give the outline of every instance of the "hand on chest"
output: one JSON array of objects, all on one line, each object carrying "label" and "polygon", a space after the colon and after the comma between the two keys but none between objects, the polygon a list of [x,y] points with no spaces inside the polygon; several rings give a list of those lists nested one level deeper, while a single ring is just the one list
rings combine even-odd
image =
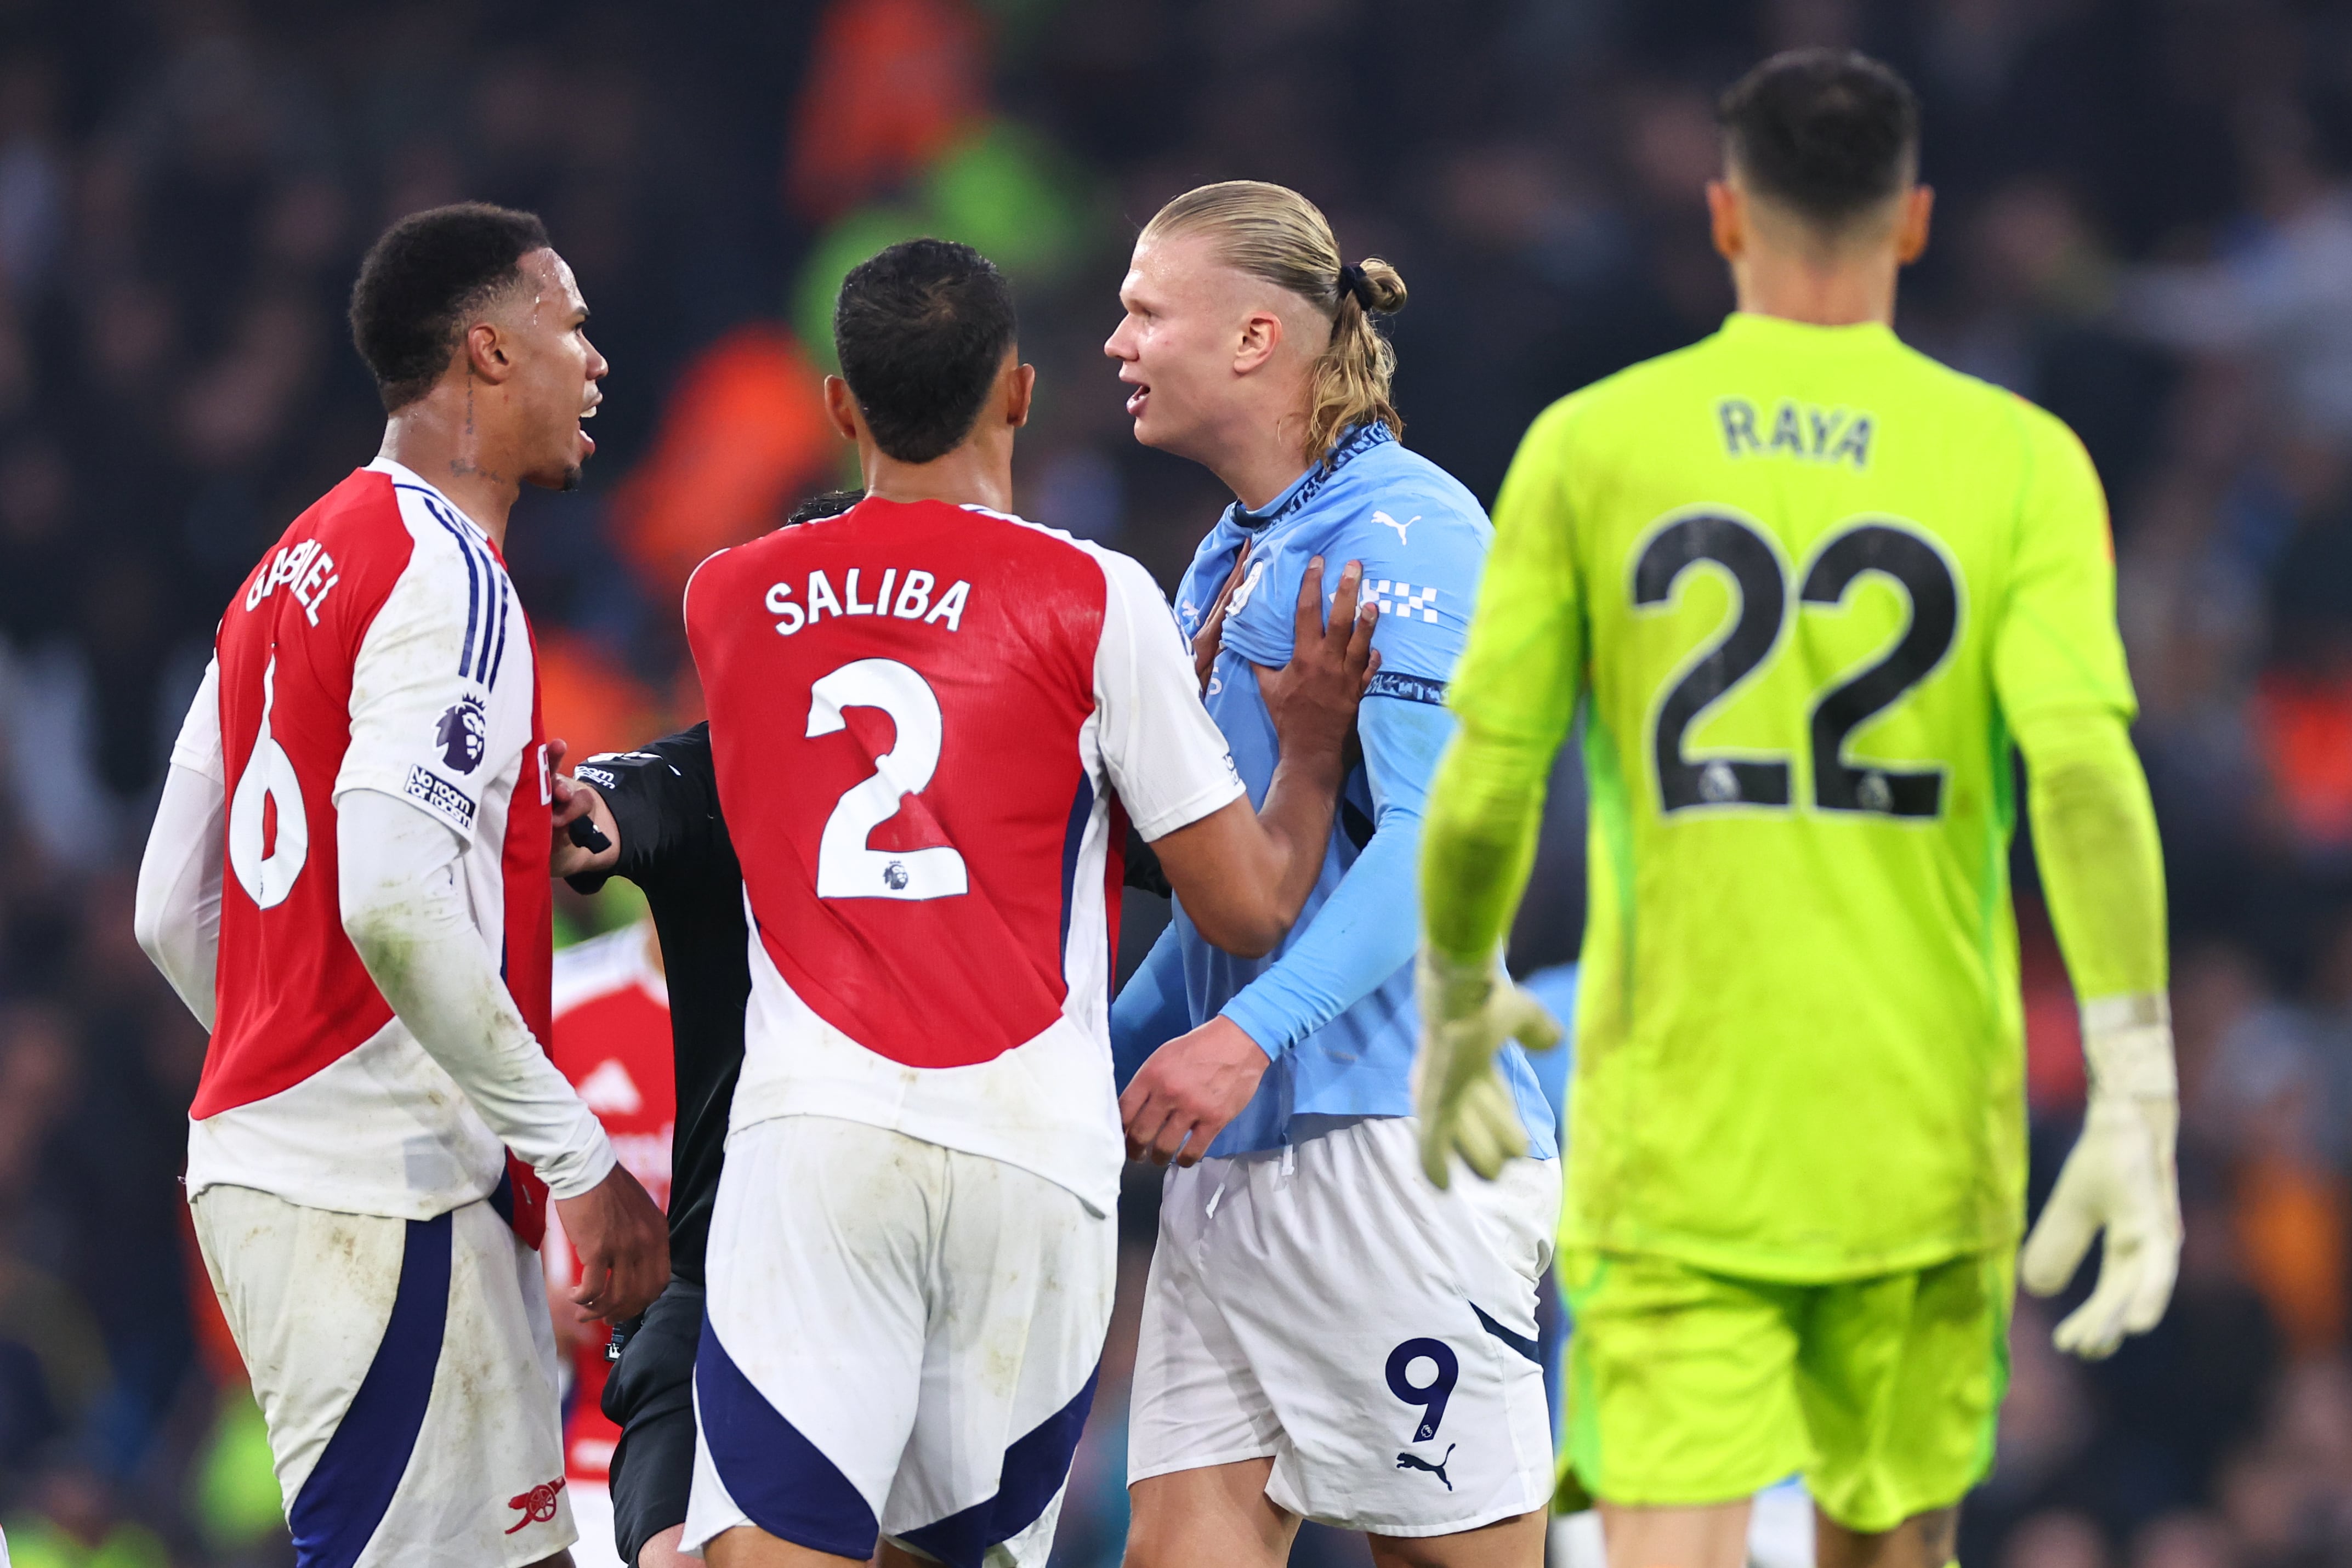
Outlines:
[{"label": "hand on chest", "polygon": [[[1228,601],[1223,632],[1223,647],[1256,663],[1274,667],[1287,662],[1293,648],[1297,603],[1305,567],[1315,552],[1293,542],[1277,540],[1254,549],[1246,573]],[[1327,566],[1327,580],[1337,574]]]}]

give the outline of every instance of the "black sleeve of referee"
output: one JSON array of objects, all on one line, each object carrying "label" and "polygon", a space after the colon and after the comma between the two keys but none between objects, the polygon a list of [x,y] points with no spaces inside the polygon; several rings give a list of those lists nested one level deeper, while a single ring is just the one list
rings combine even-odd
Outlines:
[{"label": "black sleeve of referee", "polygon": [[621,876],[643,888],[650,882],[734,866],[734,855],[720,810],[707,721],[631,752],[594,755],[580,763],[575,775],[599,791],[619,828],[620,854],[612,872],[568,879],[574,889],[593,894],[610,875]]},{"label": "black sleeve of referee", "polygon": [[1172,889],[1155,852],[1148,842],[1130,825],[1124,854],[1123,886],[1155,895],[1164,900],[1172,898]]}]

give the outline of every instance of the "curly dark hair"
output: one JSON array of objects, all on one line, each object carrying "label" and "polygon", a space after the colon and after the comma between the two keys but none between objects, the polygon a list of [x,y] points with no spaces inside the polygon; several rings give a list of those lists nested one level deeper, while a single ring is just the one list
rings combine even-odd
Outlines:
[{"label": "curly dark hair", "polygon": [[399,220],[376,241],[362,261],[348,310],[354,345],[373,374],[387,414],[424,396],[447,367],[468,314],[519,277],[521,258],[550,244],[538,216],[480,203],[463,203],[415,213]]}]

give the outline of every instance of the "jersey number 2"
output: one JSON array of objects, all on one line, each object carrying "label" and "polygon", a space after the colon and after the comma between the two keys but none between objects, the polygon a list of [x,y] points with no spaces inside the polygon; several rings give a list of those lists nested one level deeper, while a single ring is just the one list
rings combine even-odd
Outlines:
[{"label": "jersey number 2", "polygon": [[[1891,649],[1815,701],[1810,727],[1814,802],[1819,809],[1930,819],[1940,810],[1945,770],[1855,766],[1843,752],[1852,731],[1898,700],[1940,665],[1958,636],[1959,589],[1941,552],[1916,532],[1883,521],[1858,523],[1831,536],[1815,556],[1800,590],[1803,605],[1838,605],[1862,574],[1877,572],[1900,587],[1907,602],[1907,621]],[[1704,561],[1725,570],[1736,586],[1736,617],[1667,693],[1657,712],[1654,744],[1663,813],[1706,805],[1788,806],[1790,800],[1790,763],[1780,757],[1693,758],[1684,746],[1687,730],[1757,669],[1778,644],[1787,622],[1787,586],[1779,555],[1764,534],[1748,523],[1717,514],[1682,517],[1654,536],[1635,563],[1632,595],[1637,610],[1666,605],[1685,572]]]},{"label": "jersey number 2", "polygon": [[891,717],[897,731],[893,746],[876,760],[876,771],[843,793],[827,819],[820,839],[816,893],[827,899],[868,898],[922,900],[963,895],[968,891],[968,871],[959,850],[945,846],[887,852],[867,847],[871,832],[898,814],[903,798],[927,789],[939,763],[943,733],[941,708],[929,685],[916,670],[894,659],[865,658],[842,666],[814,683],[806,735],[811,739],[845,730],[844,710],[855,707],[877,708]]}]

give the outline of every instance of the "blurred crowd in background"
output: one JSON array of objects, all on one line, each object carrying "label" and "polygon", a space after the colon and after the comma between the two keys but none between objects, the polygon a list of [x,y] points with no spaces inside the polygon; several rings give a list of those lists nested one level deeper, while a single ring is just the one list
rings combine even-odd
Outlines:
[{"label": "blurred crowd in background", "polygon": [[[1918,347],[2051,406],[2084,437],[2108,485],[2145,755],[2169,852],[2189,1247],[2167,1324],[2097,1368],[2057,1359],[2039,1305],[2021,1310],[1998,1472],[1964,1515],[1962,1560],[1989,1568],[2258,1568],[2352,1559],[2352,7],[2273,0],[696,0],[542,8],[488,0],[0,0],[0,1520],[20,1568],[289,1563],[257,1420],[208,1301],[176,1183],[204,1039],[131,941],[131,874],[173,735],[230,591],[295,513],[376,449],[382,415],[341,320],[359,253],[397,215],[466,196],[536,208],[579,274],[614,369],[584,490],[519,507],[509,551],[546,665],[548,730],[584,752],[623,746],[698,716],[675,605],[692,563],[848,477],[817,403],[832,289],[851,261],[925,231],[976,243],[1015,277],[1040,398],[1018,459],[1023,512],[1140,556],[1170,584],[1227,497],[1206,473],[1133,446],[1101,343],[1134,229],[1171,195],[1220,177],[1284,181],[1325,207],[1349,256],[1391,258],[1412,291],[1393,326],[1408,441],[1490,499],[1522,428],[1553,397],[1709,331],[1732,304],[1699,194],[1717,163],[1712,98],[1763,53],[1796,43],[1853,43],[1896,63],[1924,94],[1937,238],[1904,288],[1898,330]],[[1130,1182],[1129,1283],[1056,1561],[1115,1563],[1124,1521],[1121,1412],[1153,1184]],[[2070,993],[2020,846],[2035,1142],[2042,1181],[2071,1140],[2083,1087]],[[1581,791],[1570,759],[1513,955],[1521,971],[1573,957],[1581,922]],[[625,894],[564,908],[573,932],[626,919]],[[1129,963],[1161,915],[1130,894]],[[1310,1534],[1300,1560],[1354,1562],[1349,1545]]]}]

